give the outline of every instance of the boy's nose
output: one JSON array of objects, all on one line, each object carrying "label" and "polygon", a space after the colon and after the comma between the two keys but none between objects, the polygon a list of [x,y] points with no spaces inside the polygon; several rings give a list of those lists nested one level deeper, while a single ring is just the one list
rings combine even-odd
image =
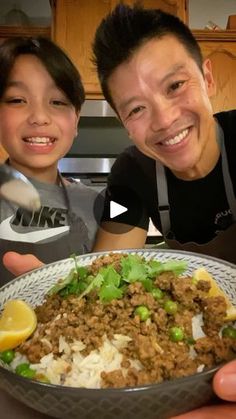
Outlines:
[{"label": "boy's nose", "polygon": [[45,107],[41,105],[33,105],[35,106],[31,106],[28,118],[28,122],[33,125],[33,124],[38,125],[46,125],[50,123],[50,115],[46,108],[47,107]]}]

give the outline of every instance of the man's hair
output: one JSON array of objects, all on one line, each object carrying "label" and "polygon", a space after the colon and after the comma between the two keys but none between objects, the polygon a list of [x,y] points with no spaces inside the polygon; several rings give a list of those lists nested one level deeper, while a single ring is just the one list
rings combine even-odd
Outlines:
[{"label": "man's hair", "polygon": [[109,90],[107,82],[109,77],[116,68],[122,63],[129,59],[138,48],[146,42],[154,38],[160,39],[166,35],[172,35],[177,38],[202,71],[202,56],[200,48],[190,29],[177,17],[158,9],[144,9],[137,3],[132,7],[121,3],[116,6],[113,11],[102,20],[96,31],[93,46],[93,61],[96,67],[101,86],[104,96],[114,109],[114,105]]},{"label": "man's hair", "polygon": [[0,101],[7,86],[11,71],[17,58],[22,55],[32,55],[38,58],[46,69],[54,81],[57,87],[62,90],[76,110],[79,111],[85,99],[85,94],[80,75],[78,70],[69,58],[60,47],[50,40],[43,37],[18,37],[7,39],[4,43],[0,45]]}]

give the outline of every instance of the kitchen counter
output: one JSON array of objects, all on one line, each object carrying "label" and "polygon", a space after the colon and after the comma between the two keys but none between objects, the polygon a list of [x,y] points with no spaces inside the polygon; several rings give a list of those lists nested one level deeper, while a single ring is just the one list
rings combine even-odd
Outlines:
[{"label": "kitchen counter", "polygon": [[53,417],[38,412],[28,407],[15,399],[2,390],[0,390],[0,414],[1,418],[8,419],[50,419]]}]

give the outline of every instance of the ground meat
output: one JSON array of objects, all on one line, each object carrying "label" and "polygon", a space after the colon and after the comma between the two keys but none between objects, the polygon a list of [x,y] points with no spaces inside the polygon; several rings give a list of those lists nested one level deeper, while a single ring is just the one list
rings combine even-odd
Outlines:
[{"label": "ground meat", "polygon": [[185,277],[183,278],[179,277],[175,277],[175,279],[172,284],[174,300],[175,299],[178,301],[184,306],[189,309],[191,309],[191,311],[196,313],[199,312],[198,299],[199,301],[200,294],[198,290],[191,277]]},{"label": "ground meat", "polygon": [[[220,338],[219,331],[225,321],[226,307],[225,299],[221,297],[208,297],[209,281],[198,281],[197,284],[188,276],[177,277],[173,272],[165,272],[156,277],[153,282],[154,286],[160,288],[164,296],[156,300],[151,293],[146,290],[141,282],[135,282],[127,285],[125,294],[122,299],[115,299],[108,303],[101,302],[94,291],[80,299],[75,294],[64,298],[59,295],[48,296],[43,304],[36,309],[38,324],[37,330],[30,339],[20,345],[19,351],[27,356],[30,362],[35,363],[39,362],[41,358],[51,352],[59,356],[59,337],[63,335],[68,343],[77,340],[83,341],[85,348],[81,353],[86,356],[91,350],[99,348],[103,343],[104,335],[111,341],[116,333],[130,337],[130,341],[121,351],[123,356],[122,369],[102,374],[102,387],[119,387],[149,384],[196,373],[199,365],[211,366],[232,358],[236,350],[236,341],[229,338]],[[203,311],[204,330],[207,336],[191,343],[196,353],[196,358],[190,357],[190,343],[192,336],[192,317]],[[121,269],[121,259],[124,255],[120,253],[97,258],[92,264],[90,273],[97,273],[100,267],[113,263],[117,270]],[[178,327],[183,331],[184,337],[181,342],[171,341],[169,332],[171,327]],[[142,321],[134,309],[143,304],[150,310],[150,316],[146,321]],[[166,312],[164,303],[168,300],[177,301],[177,311],[172,314]],[[137,361],[142,365],[140,369],[133,368],[132,361]]]},{"label": "ground meat", "polygon": [[218,332],[225,322],[224,319],[226,315],[227,306],[226,301],[223,296],[218,296],[214,297],[209,297],[204,300],[203,304],[204,312],[203,310],[204,329],[203,329],[206,334],[210,336],[214,336]]},{"label": "ground meat", "polygon": [[206,337],[200,338],[194,346],[194,348],[198,355],[197,357],[197,361],[199,364],[203,364],[210,367],[219,363],[220,362],[233,359],[235,356],[235,344],[234,340],[225,338],[221,339],[217,334],[213,337]]}]

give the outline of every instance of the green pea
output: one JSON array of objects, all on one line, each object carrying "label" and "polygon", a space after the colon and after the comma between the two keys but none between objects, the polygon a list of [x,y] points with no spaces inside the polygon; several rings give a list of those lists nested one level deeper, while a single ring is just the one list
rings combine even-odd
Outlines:
[{"label": "green pea", "polygon": [[18,375],[24,376],[22,377],[28,378],[30,379],[35,377],[36,373],[36,371],[30,368],[24,370]]},{"label": "green pea", "polygon": [[15,356],[15,352],[12,350],[6,350],[0,353],[0,358],[4,363],[9,364],[12,362]]},{"label": "green pea", "polygon": [[163,298],[164,294],[162,290],[159,288],[155,288],[151,291],[151,295],[152,294],[154,298],[158,300]]},{"label": "green pea", "polygon": [[145,321],[150,317],[150,313],[149,309],[145,306],[143,305],[138,306],[135,310],[135,314],[139,316],[141,321]]},{"label": "green pea", "polygon": [[236,329],[232,326],[229,326],[225,327],[222,331],[222,336],[224,337],[228,337],[234,339],[236,339]]},{"label": "green pea", "polygon": [[19,364],[16,368],[15,371],[17,374],[22,376],[26,378],[33,378],[35,376],[36,372],[36,371],[30,368],[30,364],[28,363],[21,363],[23,364]]},{"label": "green pea", "polygon": [[183,330],[179,327],[172,327],[169,331],[170,340],[174,342],[179,342],[183,340],[184,338],[184,334]]},{"label": "green pea", "polygon": [[169,314],[174,314],[177,312],[178,306],[177,308],[177,303],[171,300],[167,300],[164,304],[164,310]]},{"label": "green pea", "polygon": [[20,364],[16,367],[15,372],[20,375],[22,371],[26,370],[30,368],[30,364],[28,363],[22,363]]}]

